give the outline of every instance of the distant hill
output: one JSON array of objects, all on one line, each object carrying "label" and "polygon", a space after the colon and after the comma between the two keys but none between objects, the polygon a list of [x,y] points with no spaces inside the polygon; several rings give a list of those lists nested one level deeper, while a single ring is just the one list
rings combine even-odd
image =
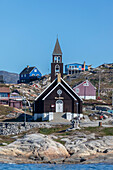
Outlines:
[{"label": "distant hill", "polygon": [[10,83],[15,84],[16,84],[18,79],[19,79],[19,74],[15,73],[11,73],[6,71],[0,71],[0,75],[3,75],[3,79],[5,83],[12,84]]}]

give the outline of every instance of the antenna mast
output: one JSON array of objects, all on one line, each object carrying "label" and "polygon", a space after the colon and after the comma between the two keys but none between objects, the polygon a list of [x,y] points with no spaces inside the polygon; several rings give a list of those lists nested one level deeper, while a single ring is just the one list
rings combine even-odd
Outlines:
[{"label": "antenna mast", "polygon": [[99,71],[99,78],[98,91],[98,97],[100,97],[100,87],[101,75],[101,71]]}]

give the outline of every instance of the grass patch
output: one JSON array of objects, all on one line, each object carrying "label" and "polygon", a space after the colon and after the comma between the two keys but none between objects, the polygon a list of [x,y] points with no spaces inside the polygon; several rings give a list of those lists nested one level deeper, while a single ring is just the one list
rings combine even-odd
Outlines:
[{"label": "grass patch", "polygon": [[53,133],[60,133],[70,127],[69,125],[64,125],[62,126],[58,126],[50,128],[40,128],[38,132],[42,134],[49,135]]},{"label": "grass patch", "polygon": [[0,105],[0,115],[5,115],[9,114],[9,113],[14,111],[14,108],[8,106]]},{"label": "grass patch", "polygon": [[80,131],[86,133],[86,134],[95,133],[97,137],[98,136],[113,136],[113,127],[88,127],[80,129]]},{"label": "grass patch", "polygon": [[54,139],[54,141],[55,141],[62,144],[63,145],[65,145],[66,142],[65,141],[61,141],[61,139],[59,137],[58,139]]},{"label": "grass patch", "polygon": [[2,143],[6,143],[9,144],[15,141],[14,137],[13,139],[12,136],[2,136],[1,134],[0,139],[0,146],[3,146]]}]

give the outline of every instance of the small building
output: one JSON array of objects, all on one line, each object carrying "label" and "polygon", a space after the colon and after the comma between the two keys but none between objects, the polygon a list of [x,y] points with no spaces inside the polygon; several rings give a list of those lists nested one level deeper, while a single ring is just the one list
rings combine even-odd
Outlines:
[{"label": "small building", "polygon": [[65,74],[71,75],[74,74],[79,73],[77,72],[89,71],[91,67],[91,65],[86,65],[85,62],[83,64],[75,63],[65,65]]},{"label": "small building", "polygon": [[85,81],[78,85],[73,88],[73,89],[82,99],[86,99],[87,100],[92,99],[96,100],[96,87],[93,86],[92,83],[87,80],[85,80]]},{"label": "small building", "polygon": [[[67,115],[71,115],[71,119],[74,113],[78,114],[82,113],[82,100],[78,95],[63,79],[63,69],[62,56],[62,52],[59,44],[58,37],[57,39],[54,50],[52,55],[51,72],[51,84],[35,99],[33,107],[33,111],[34,119],[40,118],[46,115],[45,117],[52,115],[50,119],[47,120],[53,120],[55,115],[59,117],[60,117],[60,113],[62,113],[62,116]],[[67,119],[69,120],[68,117]]]},{"label": "small building", "polygon": [[9,103],[10,91],[9,87],[0,87],[0,104],[4,104],[9,105]]},{"label": "small building", "polygon": [[36,80],[42,77],[42,75],[40,71],[35,67],[31,67],[27,66],[27,67],[23,69],[23,70],[19,75],[19,79],[18,83],[28,83],[32,81]]},{"label": "small building", "polygon": [[22,109],[22,103],[23,99],[18,93],[14,92],[10,94],[9,102],[9,106],[14,107],[20,109]]},{"label": "small building", "polygon": [[19,109],[22,108],[22,97],[18,95],[20,94],[16,93],[11,93],[10,95],[10,91],[9,87],[0,87],[0,104],[9,105],[9,106],[19,108]]},{"label": "small building", "polygon": [[4,83],[3,76],[4,75],[0,75],[0,83],[3,84]]}]

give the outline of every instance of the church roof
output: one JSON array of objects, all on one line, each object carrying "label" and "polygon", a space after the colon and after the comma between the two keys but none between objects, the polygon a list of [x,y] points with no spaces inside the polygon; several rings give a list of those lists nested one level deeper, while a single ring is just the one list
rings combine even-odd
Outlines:
[{"label": "church roof", "polygon": [[62,53],[58,39],[57,37],[56,43],[54,48],[53,55],[62,55]]},{"label": "church roof", "polygon": [[47,96],[58,86],[61,85],[63,88],[64,89],[74,98],[77,98],[82,101],[82,100],[74,90],[61,78],[59,79],[61,79],[61,83],[57,83],[57,78],[42,92],[35,100],[35,101],[39,99],[41,96],[41,98],[43,101],[46,97]]}]

